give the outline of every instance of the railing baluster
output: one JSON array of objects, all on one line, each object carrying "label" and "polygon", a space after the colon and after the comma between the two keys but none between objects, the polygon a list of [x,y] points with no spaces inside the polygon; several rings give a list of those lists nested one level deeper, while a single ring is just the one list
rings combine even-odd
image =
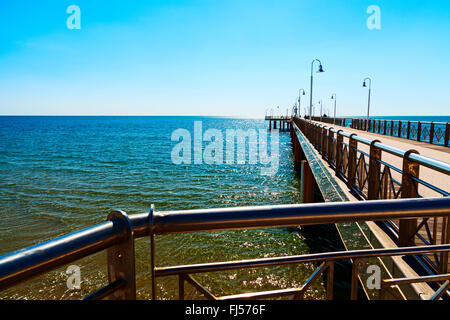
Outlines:
[{"label": "railing baluster", "polygon": [[185,294],[185,285],[184,287],[185,282],[185,278],[184,274],[179,274],[178,278],[179,288],[179,300],[184,300]]},{"label": "railing baluster", "polygon": [[[441,236],[441,243],[445,244],[449,244],[450,242],[450,221],[449,217],[444,217],[443,220],[443,226]],[[441,256],[440,267],[440,272],[442,273],[446,273],[448,272],[449,254],[448,252],[444,252]]]},{"label": "railing baluster", "polygon": [[[402,179],[401,192],[401,198],[418,198],[418,187],[416,183],[412,178],[419,178],[419,172],[420,166],[418,163],[414,162],[409,159],[409,155],[412,153],[419,154],[416,150],[409,150],[404,154],[403,161]],[[417,227],[417,219],[400,219],[399,224],[399,233],[398,246],[405,246],[414,245],[414,239],[413,234]]]},{"label": "railing baluster", "polygon": [[133,227],[131,222],[126,213],[122,211],[112,211],[108,216],[108,220],[111,221],[123,224],[127,227],[125,229],[126,235],[123,241],[107,249],[108,277],[109,283],[113,283],[119,280],[125,280],[126,284],[118,289],[111,295],[111,299],[134,300],[136,299],[135,261],[134,242]]},{"label": "railing baluster", "polygon": [[421,123],[419,120],[417,127],[417,141],[421,141],[422,130],[421,129]]},{"label": "railing baluster", "polygon": [[377,140],[374,140],[371,142],[370,149],[369,169],[368,176],[368,200],[374,200],[378,199],[380,179],[379,178],[381,165],[380,161],[381,159],[381,150],[373,145],[376,143],[381,141]]},{"label": "railing baluster", "polygon": [[361,262],[362,261],[358,258],[354,259],[353,260],[352,268],[351,287],[351,295],[350,299],[353,300],[357,300],[358,296],[358,286],[359,282],[358,273],[359,266]]},{"label": "railing baluster", "polygon": [[433,144],[434,138],[434,130],[435,132],[434,128],[435,126],[434,122],[431,122],[430,127],[430,131],[429,135],[430,133],[429,142],[431,144]]},{"label": "railing baluster", "polygon": [[156,274],[156,242],[154,230],[153,226],[154,224],[154,206],[152,203],[150,210],[148,223],[150,227],[150,250],[151,278],[152,296],[152,300],[156,300],[157,296]]},{"label": "railing baluster", "polygon": [[353,190],[354,185],[356,176],[355,175],[356,166],[357,148],[358,143],[353,137],[357,135],[352,133],[349,139],[348,158],[348,170],[347,185],[350,190]]},{"label": "railing baluster", "polygon": [[342,166],[343,152],[343,135],[339,133],[343,131],[339,129],[336,135],[336,139],[335,158],[336,156],[335,163],[336,163],[335,170],[335,174],[336,176],[340,174],[341,168],[343,165]]},{"label": "railing baluster", "polygon": [[449,145],[450,129],[450,123],[446,123],[445,130],[444,146],[448,147]]},{"label": "railing baluster", "polygon": [[411,123],[412,122],[408,121],[407,128],[407,139],[410,139],[410,135]]},{"label": "railing baluster", "polygon": [[327,299],[329,300],[333,300],[334,280],[334,262],[335,261],[331,260],[327,262]]}]

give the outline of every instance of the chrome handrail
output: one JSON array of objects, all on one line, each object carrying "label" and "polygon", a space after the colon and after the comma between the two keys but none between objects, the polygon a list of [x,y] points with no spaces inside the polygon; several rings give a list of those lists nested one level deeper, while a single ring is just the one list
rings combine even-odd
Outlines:
[{"label": "chrome handrail", "polygon": [[[450,216],[450,198],[430,198],[426,199],[411,199],[355,202],[302,204],[296,205],[264,206],[161,212],[152,212],[128,216],[132,226],[131,235],[135,238],[165,234],[240,229],[322,224],[336,222],[348,222],[381,220],[391,218],[404,218],[446,216]],[[116,245],[126,240],[127,225],[117,218],[110,221],[5,255],[0,257],[0,289],[6,288],[55,268]]]}]

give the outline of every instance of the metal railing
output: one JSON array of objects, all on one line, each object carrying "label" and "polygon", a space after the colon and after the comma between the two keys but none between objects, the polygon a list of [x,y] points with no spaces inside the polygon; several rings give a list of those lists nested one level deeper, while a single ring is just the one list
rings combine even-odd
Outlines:
[{"label": "metal railing", "polygon": [[279,115],[281,116],[265,116],[265,120],[289,120],[293,117],[289,116],[285,116]]},{"label": "metal railing", "polygon": [[[316,123],[307,121],[296,117],[294,121],[296,126],[309,140],[335,172],[336,176],[346,182],[348,188],[357,196],[365,200],[412,198],[418,198],[422,197],[420,190],[434,196],[443,196],[448,197],[450,193],[419,177],[420,167],[426,167],[441,175],[443,179],[448,179],[450,172],[450,164],[421,155],[415,150],[406,151],[381,143],[377,140],[370,140],[339,130]],[[403,246],[412,245],[417,241],[427,245],[442,243],[450,243],[450,219],[443,217],[435,217],[434,219],[424,218],[419,222],[415,220],[400,220],[399,225],[391,219],[387,220],[387,225],[398,237],[398,245]],[[444,254],[439,257],[435,256],[430,258],[427,262],[435,271],[446,272],[448,265],[448,255]],[[393,165],[382,160],[382,152],[398,157],[401,161],[403,168],[398,168]],[[363,151],[358,147],[365,145],[369,152]]]},{"label": "metal railing", "polygon": [[341,126],[346,126],[346,122],[348,122],[349,118],[341,118],[323,117],[312,117],[312,120],[315,121],[319,121],[330,124]]},{"label": "metal railing", "polygon": [[313,120],[341,126],[347,126],[356,129],[389,136],[396,137],[449,147],[450,129],[450,123],[446,122],[413,121],[405,120],[361,119],[363,118],[336,118],[336,119],[324,117],[313,117]]},{"label": "metal railing", "polygon": [[[127,216],[123,211],[114,211],[109,214],[108,221],[90,228],[64,236],[33,246],[0,257],[0,291],[58,267],[103,250],[107,250],[107,266],[109,283],[104,287],[89,295],[85,299],[101,299],[107,297],[114,299],[136,299],[136,293],[134,239],[150,236],[151,259],[152,297],[157,299],[156,278],[175,274],[179,276],[179,297],[184,298],[184,286],[186,281],[209,299],[250,299],[289,296],[301,299],[306,291],[326,270],[328,279],[327,290],[327,298],[332,299],[334,261],[344,259],[351,259],[361,262],[364,258],[423,254],[427,253],[446,254],[450,251],[450,245],[438,245],[322,253],[292,256],[177,266],[156,267],[155,262],[156,236],[168,234],[256,228],[265,228],[345,222],[370,221],[397,218],[437,217],[450,215],[450,198],[430,198],[426,199],[411,199],[332,203],[247,207],[181,211],[155,212],[153,208],[149,213]],[[320,262],[320,266],[314,271],[302,287],[264,292],[217,297],[194,279],[192,274],[235,269],[265,267],[290,264],[300,264],[308,262]],[[352,279],[352,298],[356,300],[356,292],[358,281],[357,267],[361,264],[355,263]],[[446,283],[435,279],[441,288]],[[439,297],[448,291],[441,289]],[[424,281],[420,278],[411,282]]]}]

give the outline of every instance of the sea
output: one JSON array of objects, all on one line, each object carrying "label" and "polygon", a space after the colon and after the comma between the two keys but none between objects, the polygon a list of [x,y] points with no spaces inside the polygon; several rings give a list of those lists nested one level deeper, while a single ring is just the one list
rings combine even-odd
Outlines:
[{"label": "sea", "polygon": [[[173,138],[174,132],[189,132],[194,142],[194,123],[200,123],[204,134],[209,129],[219,130],[225,136],[227,130],[248,129],[267,131],[265,120],[204,117],[79,116],[1,116],[0,124],[0,256],[7,253],[103,222],[111,210],[120,209],[130,215],[149,211],[151,204],[158,211],[301,203],[300,181],[295,173],[289,133],[279,133],[279,163],[275,174],[262,174],[262,163],[250,163],[248,155],[244,161],[231,163],[195,163],[193,149],[190,163],[175,164],[173,160],[173,149],[182,140]],[[200,233],[157,237],[157,265],[162,266],[308,253],[308,247],[301,234],[294,228],[274,228],[272,229]],[[81,290],[68,289],[66,266],[1,292],[0,298],[17,299],[78,299],[107,284],[106,253],[102,252],[73,263],[81,268]],[[247,270],[200,275],[195,277],[215,294],[220,295],[299,286],[314,269],[314,264],[307,265]],[[151,297],[150,256],[149,239],[138,239],[136,245],[137,298],[142,300]],[[175,299],[178,295],[178,282],[175,277],[158,279],[158,297],[162,299]],[[308,295],[323,296],[323,284],[319,282]],[[186,298],[201,299],[201,295],[187,288]]]}]

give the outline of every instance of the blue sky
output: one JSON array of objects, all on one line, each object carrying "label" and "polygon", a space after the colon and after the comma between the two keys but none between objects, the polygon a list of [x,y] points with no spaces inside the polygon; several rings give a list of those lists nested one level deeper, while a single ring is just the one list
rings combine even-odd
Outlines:
[{"label": "blue sky", "polygon": [[[331,94],[336,92],[338,99],[338,116],[365,115],[367,106],[367,90],[361,87],[363,77],[373,77],[371,115],[449,115],[450,61],[450,1],[419,1],[343,0],[339,1],[269,0],[168,0],[150,1],[84,0],[59,1],[0,0],[0,114],[139,115],[213,115],[254,117],[263,116],[266,109],[279,106],[283,113],[294,104],[299,89],[304,88],[309,95],[302,97],[302,110],[309,104],[310,63],[315,58],[320,58],[326,72],[315,76],[314,102],[322,99],[325,108],[332,108]],[[69,30],[66,25],[68,6],[74,4],[81,8],[81,30]],[[365,24],[369,16],[366,11],[369,5],[378,5],[381,10],[381,30],[369,30]]]}]

